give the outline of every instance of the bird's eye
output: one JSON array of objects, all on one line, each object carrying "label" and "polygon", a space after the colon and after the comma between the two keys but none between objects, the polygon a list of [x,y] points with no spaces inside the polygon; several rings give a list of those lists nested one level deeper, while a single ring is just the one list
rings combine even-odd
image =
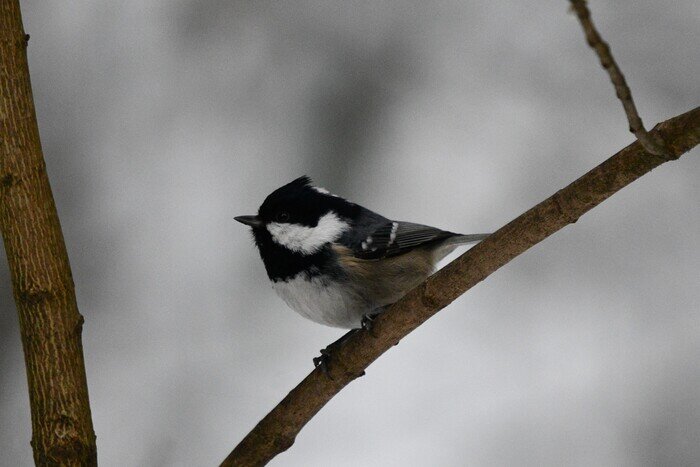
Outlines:
[{"label": "bird's eye", "polygon": [[276,219],[279,222],[287,222],[289,219],[289,214],[286,212],[281,212],[277,214]]}]

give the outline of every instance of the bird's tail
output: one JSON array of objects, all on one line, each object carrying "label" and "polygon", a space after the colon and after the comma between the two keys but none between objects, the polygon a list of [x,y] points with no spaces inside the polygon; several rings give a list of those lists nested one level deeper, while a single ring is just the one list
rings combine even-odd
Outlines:
[{"label": "bird's tail", "polygon": [[458,246],[478,242],[486,238],[492,234],[471,234],[467,235],[457,234],[446,239],[434,253],[434,258],[435,262],[441,261],[445,257],[455,250]]},{"label": "bird's tail", "polygon": [[488,234],[477,234],[457,235],[448,239],[446,243],[452,245],[460,245],[479,242],[491,235],[490,233]]}]

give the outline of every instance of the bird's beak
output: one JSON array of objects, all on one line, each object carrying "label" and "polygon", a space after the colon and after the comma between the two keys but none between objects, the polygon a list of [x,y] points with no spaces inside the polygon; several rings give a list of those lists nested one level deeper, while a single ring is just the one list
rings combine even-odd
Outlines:
[{"label": "bird's beak", "polygon": [[257,216],[253,215],[246,215],[234,217],[235,220],[243,224],[250,226],[254,228],[260,227],[263,225],[263,221]]}]

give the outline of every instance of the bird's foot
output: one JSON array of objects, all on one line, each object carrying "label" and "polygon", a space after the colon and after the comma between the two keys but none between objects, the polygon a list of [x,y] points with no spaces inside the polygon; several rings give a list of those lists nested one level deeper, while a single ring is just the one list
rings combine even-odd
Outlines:
[{"label": "bird's foot", "polygon": [[319,368],[326,376],[330,377],[328,371],[329,362],[331,354],[328,347],[320,350],[320,356],[313,358],[313,363],[315,368]]},{"label": "bird's foot", "polygon": [[329,372],[329,366],[332,354],[340,348],[350,336],[356,333],[360,329],[352,329],[337,340],[320,351],[320,356],[313,358],[313,362],[315,367],[320,369],[326,376],[330,377]]},{"label": "bird's foot", "polygon": [[361,329],[368,331],[373,337],[377,337],[372,331],[374,321],[379,314],[380,313],[368,313],[363,315],[361,321]]}]

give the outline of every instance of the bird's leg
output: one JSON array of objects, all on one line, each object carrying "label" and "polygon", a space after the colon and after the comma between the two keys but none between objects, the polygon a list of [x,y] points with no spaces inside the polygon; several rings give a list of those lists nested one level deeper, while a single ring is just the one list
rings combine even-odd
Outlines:
[{"label": "bird's leg", "polygon": [[373,337],[377,337],[372,331],[373,323],[376,318],[382,310],[379,311],[376,311],[363,315],[361,322],[361,329],[368,331]]},{"label": "bird's leg", "polygon": [[361,328],[369,332],[371,336],[376,338],[376,335],[372,331],[374,321],[378,315],[388,309],[390,305],[385,306],[373,309],[370,313],[367,313],[362,316],[361,323]]},{"label": "bird's leg", "polygon": [[329,376],[328,371],[328,365],[330,361],[330,357],[332,353],[341,347],[345,341],[361,329],[352,329],[337,340],[330,344],[324,349],[320,351],[320,356],[313,359],[314,367],[320,367],[321,371],[327,376]]},{"label": "bird's leg", "polygon": [[359,331],[364,330],[370,333],[374,337],[376,337],[372,331],[373,322],[378,315],[386,308],[382,307],[365,314],[362,316],[360,328],[352,329],[335,341],[320,351],[320,356],[314,358],[313,361],[315,367],[320,367],[324,374],[328,375],[328,365],[330,361],[331,354],[342,346],[346,340]]}]

